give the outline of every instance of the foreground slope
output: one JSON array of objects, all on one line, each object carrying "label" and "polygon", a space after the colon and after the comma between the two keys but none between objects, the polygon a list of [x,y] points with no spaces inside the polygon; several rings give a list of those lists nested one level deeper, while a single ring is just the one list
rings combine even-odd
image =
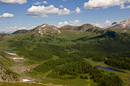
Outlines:
[{"label": "foreground slope", "polygon": [[0,50],[0,74],[1,72],[0,77],[0,81],[19,81],[18,74],[17,74],[10,69],[10,67],[15,63],[13,61],[8,58],[7,59],[7,54],[4,52]]}]

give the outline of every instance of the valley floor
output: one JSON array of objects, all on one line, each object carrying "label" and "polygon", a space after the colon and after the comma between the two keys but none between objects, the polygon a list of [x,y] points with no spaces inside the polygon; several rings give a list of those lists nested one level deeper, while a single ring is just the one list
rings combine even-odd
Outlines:
[{"label": "valley floor", "polygon": [[[22,80],[26,79],[30,81],[26,83],[36,83],[40,82],[45,85],[48,86],[53,86],[54,83],[57,86],[96,86],[96,82],[95,84],[92,80],[87,80],[87,79],[85,80],[78,78],[71,80],[69,79],[63,80],[51,78],[46,77],[47,75],[51,73],[51,71],[47,73],[43,74],[43,76],[40,76],[41,77],[39,78],[34,77],[36,76],[33,77],[28,76],[26,73],[27,72],[36,67],[37,65],[38,67],[38,64],[30,65],[24,64],[26,63],[26,59],[15,59],[15,60],[12,58],[23,58],[21,57],[20,57],[16,54],[14,52],[14,55],[12,55],[8,58],[10,58],[16,62],[16,64],[10,68],[13,70],[20,75],[21,75],[20,79],[23,83],[24,81]],[[123,70],[121,71],[125,71],[125,73],[113,72],[115,73],[119,76],[120,76],[123,81],[124,81],[125,85],[126,86],[130,86],[130,71]],[[89,62],[94,66],[99,65],[106,67],[111,67],[105,64],[103,63],[105,62],[96,62],[90,59],[85,59]],[[41,85],[34,85],[36,84],[32,85],[34,84],[29,85],[31,84],[26,84],[18,83],[18,85],[15,86],[18,86],[43,86]],[[7,85],[10,84],[10,86],[14,86],[16,85],[14,84],[16,83],[0,83],[0,86],[7,86],[5,85],[9,86]],[[108,72],[110,71],[105,71]],[[38,77],[39,77],[39,76],[37,76]]]},{"label": "valley floor", "polygon": [[[122,72],[113,72],[116,74],[124,81],[125,85],[126,86],[130,86],[130,71],[128,70],[120,70],[125,72],[124,73]],[[96,62],[90,59],[85,59],[88,61],[94,66],[99,65],[101,66],[113,68],[113,67],[107,65],[103,62]],[[110,71],[105,71],[108,72],[112,72]],[[115,67],[114,69],[116,69]],[[119,70],[119,69],[118,68],[118,70]]]}]

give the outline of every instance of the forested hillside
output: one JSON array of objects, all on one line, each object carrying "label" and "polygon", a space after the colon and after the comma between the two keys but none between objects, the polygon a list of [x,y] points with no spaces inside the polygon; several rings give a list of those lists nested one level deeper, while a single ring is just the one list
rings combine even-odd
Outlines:
[{"label": "forested hillside", "polygon": [[[123,74],[127,75],[125,72],[130,70],[130,38],[129,40],[130,36],[128,33],[120,33],[108,30],[99,30],[101,29],[90,25],[88,29],[83,29],[88,26],[82,26],[78,29],[77,29],[78,27],[73,27],[73,29],[69,26],[63,27],[62,28],[59,34],[59,30],[56,27],[52,26],[48,26],[42,25],[42,27],[39,26],[32,30],[18,34],[14,34],[2,36],[1,43],[2,45],[6,46],[6,48],[13,49],[11,52],[17,53],[20,57],[24,57],[25,60],[22,65],[31,66],[30,70],[28,70],[22,73],[22,75],[35,79],[36,82],[45,83],[49,83],[66,85],[71,86],[84,86],[88,85],[93,86],[125,86],[125,85],[129,86],[129,82],[125,82],[121,75]],[[102,64],[106,66],[106,65],[113,68],[124,71],[124,72],[119,74],[119,73],[107,71],[98,68],[97,69],[95,64],[98,64],[97,63]],[[4,57],[4,55],[1,50],[0,56]],[[72,82],[78,82],[76,81],[80,81],[81,82],[77,84]],[[6,65],[10,65],[11,61]],[[46,31],[43,29],[47,29],[47,32],[43,32]],[[37,31],[40,29],[41,32]],[[73,30],[74,28],[76,28],[76,30]],[[51,32],[51,28],[53,28],[52,30]],[[83,32],[80,30],[84,30]],[[71,81],[72,83],[68,82]],[[3,65],[5,65],[4,62]]]}]

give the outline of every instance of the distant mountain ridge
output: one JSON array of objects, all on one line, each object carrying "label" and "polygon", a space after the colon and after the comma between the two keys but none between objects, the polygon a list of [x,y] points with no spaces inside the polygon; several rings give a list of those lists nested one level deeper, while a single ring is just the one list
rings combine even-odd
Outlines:
[{"label": "distant mountain ridge", "polygon": [[83,32],[81,33],[86,32],[93,32],[100,33],[105,31],[103,29],[96,26],[90,24],[86,24],[79,26],[75,26],[67,25],[59,28],[53,25],[44,24],[39,26],[38,26],[33,29],[29,30],[19,30],[14,32],[13,34],[19,34],[28,32],[31,33],[37,33],[42,35],[45,34],[51,34],[49,33],[54,34],[61,34],[63,30],[66,31],[64,30],[69,31],[74,31]]},{"label": "distant mountain ridge", "polygon": [[20,30],[18,30],[11,34],[20,34],[28,32],[28,30],[24,29]]},{"label": "distant mountain ridge", "polygon": [[112,27],[125,28],[130,28],[130,18],[128,19],[126,19],[122,21],[115,22],[110,26],[108,28]]},{"label": "distant mountain ridge", "polygon": [[85,32],[89,32],[102,33],[106,32],[108,30],[113,30],[111,31],[115,30],[113,31],[127,32],[129,29],[130,31],[130,18],[122,21],[115,22],[111,25],[104,28],[105,29],[101,28],[100,28],[91,24],[84,24],[80,26],[75,26],[67,25],[59,28],[53,25],[44,24],[36,27],[34,29],[28,30],[19,30],[14,32],[13,34],[20,34],[28,32],[33,33],[37,33],[42,35],[45,34],[61,34],[63,30],[64,31],[74,31],[83,32],[81,33]]},{"label": "distant mountain ridge", "polygon": [[102,30],[102,29],[98,27],[91,24],[84,24],[80,26],[69,26],[71,25],[64,26],[58,29],[63,30],[67,30],[74,31],[87,32],[95,32],[96,30],[100,30],[98,31]]}]

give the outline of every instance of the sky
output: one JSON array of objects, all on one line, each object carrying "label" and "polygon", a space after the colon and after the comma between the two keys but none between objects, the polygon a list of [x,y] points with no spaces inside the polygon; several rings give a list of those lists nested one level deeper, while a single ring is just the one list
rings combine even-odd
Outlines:
[{"label": "sky", "polygon": [[119,21],[130,18],[130,0],[0,0],[0,33],[11,33],[17,30],[24,29],[31,29],[39,25],[46,24],[55,25],[58,27],[60,27],[66,25],[80,25],[88,23],[101,27],[104,27],[110,25],[114,22]]}]

